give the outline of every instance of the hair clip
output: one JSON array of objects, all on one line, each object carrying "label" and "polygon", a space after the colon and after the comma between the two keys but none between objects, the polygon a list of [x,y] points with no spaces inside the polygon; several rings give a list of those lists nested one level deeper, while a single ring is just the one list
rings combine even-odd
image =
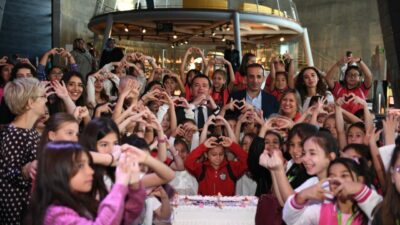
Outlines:
[{"label": "hair clip", "polygon": [[352,158],[354,162],[356,162],[357,165],[360,165],[360,162],[358,157],[354,157]]},{"label": "hair clip", "polygon": [[395,166],[397,167],[391,167],[390,169],[391,173],[400,173],[400,166]]}]

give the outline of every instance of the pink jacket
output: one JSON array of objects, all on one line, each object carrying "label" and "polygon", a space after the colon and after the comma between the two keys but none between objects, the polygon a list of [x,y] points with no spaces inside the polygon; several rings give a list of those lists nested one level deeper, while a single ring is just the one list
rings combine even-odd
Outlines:
[{"label": "pink jacket", "polygon": [[144,188],[142,186],[137,190],[128,190],[128,187],[119,184],[115,184],[112,189],[106,197],[100,204],[97,215],[93,220],[85,217],[82,217],[72,209],[67,207],[54,204],[48,207],[44,220],[44,225],[52,225],[54,224],[61,225],[110,225],[131,224],[140,214],[144,206],[145,192]]}]

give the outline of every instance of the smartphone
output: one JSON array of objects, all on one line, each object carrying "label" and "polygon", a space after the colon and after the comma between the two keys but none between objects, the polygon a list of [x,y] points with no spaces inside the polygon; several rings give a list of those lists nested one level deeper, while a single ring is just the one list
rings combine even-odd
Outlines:
[{"label": "smartphone", "polygon": [[383,122],[381,122],[385,119],[385,115],[380,114],[376,114],[378,115],[375,115],[375,119],[374,122],[376,130],[377,131],[378,131],[382,129],[383,129]]},{"label": "smartphone", "polygon": [[318,103],[319,99],[323,98],[321,97],[323,96],[312,96],[309,103],[309,107],[313,106],[313,105]]}]

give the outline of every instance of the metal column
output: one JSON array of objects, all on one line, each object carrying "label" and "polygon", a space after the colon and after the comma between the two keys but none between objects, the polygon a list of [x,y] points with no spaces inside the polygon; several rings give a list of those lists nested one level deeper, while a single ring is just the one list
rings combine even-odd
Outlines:
[{"label": "metal column", "polygon": [[108,14],[107,17],[107,21],[106,28],[104,32],[103,39],[103,50],[106,46],[107,39],[111,37],[112,28],[113,24],[113,18],[112,14]]},{"label": "metal column", "polygon": [[[234,20],[233,21],[234,34],[235,42],[235,48],[239,51],[239,55],[242,56],[241,42],[240,25],[240,18],[239,11],[238,13],[237,11],[233,13]],[[239,57],[240,61],[241,63],[241,57]]]},{"label": "metal column", "polygon": [[308,32],[307,28],[304,28],[303,31],[303,37],[304,45],[306,53],[306,58],[308,67],[309,66],[314,66],[313,58],[312,56],[312,52],[309,39]]}]

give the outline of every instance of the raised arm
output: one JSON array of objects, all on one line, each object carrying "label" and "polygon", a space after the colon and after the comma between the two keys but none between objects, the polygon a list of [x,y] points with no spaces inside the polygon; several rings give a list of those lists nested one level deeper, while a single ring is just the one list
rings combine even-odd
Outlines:
[{"label": "raised arm", "polygon": [[191,47],[189,48],[188,48],[184,56],[183,60],[181,64],[180,71],[183,82],[184,83],[186,84],[187,83],[187,79],[185,71],[185,68],[187,61],[188,56],[192,54],[193,52],[193,48]]},{"label": "raised arm", "polygon": [[347,144],[345,128],[343,116],[343,113],[341,112],[345,111],[341,108],[341,106],[344,102],[344,98],[342,96],[340,99],[339,97],[335,103],[335,120],[338,138],[340,149],[343,149]]},{"label": "raised arm", "polygon": [[290,55],[291,54],[285,54],[286,59],[287,59],[289,64],[288,73],[288,86],[290,89],[294,89],[295,87],[295,78],[294,80],[295,74],[294,61]]},{"label": "raised arm", "polygon": [[349,62],[349,59],[347,57],[343,57],[343,58],[336,62],[328,71],[325,77],[324,77],[330,89],[333,89],[334,87],[334,77],[336,73],[337,75],[338,70],[340,67],[340,66]]},{"label": "raised arm", "polygon": [[370,88],[372,85],[373,77],[372,73],[368,67],[361,58],[353,58],[353,61],[359,64],[361,70],[364,74],[365,75],[364,80],[364,84],[366,88]]},{"label": "raised arm", "polygon": [[142,179],[142,184],[146,187],[153,187],[161,185],[169,182],[175,177],[174,172],[174,171],[163,163],[156,159],[152,157],[147,153],[133,146],[127,145],[122,145],[121,148],[122,151],[127,151],[136,156],[137,157],[139,162],[149,167],[153,172],[154,173],[146,174]]}]

